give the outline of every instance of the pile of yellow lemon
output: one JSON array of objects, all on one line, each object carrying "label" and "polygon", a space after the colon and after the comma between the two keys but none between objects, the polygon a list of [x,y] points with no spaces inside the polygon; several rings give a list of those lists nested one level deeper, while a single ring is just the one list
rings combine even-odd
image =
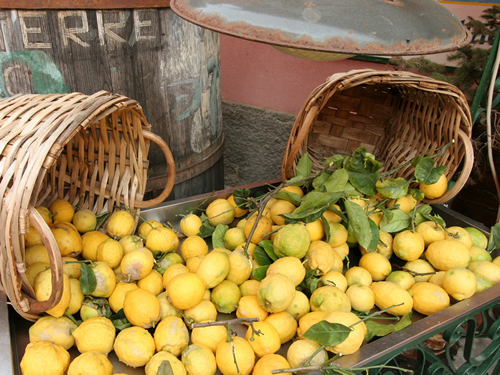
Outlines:
[{"label": "pile of yellow lemon", "polygon": [[[180,220],[181,241],[177,232],[154,220],[143,222],[136,228],[135,216],[125,209],[110,215],[104,231],[95,231],[96,217],[90,210],[75,211],[68,202],[59,199],[48,208],[38,208],[50,227],[59,245],[64,265],[64,291],[60,302],[31,326],[29,343],[21,361],[23,375],[92,374],[113,374],[113,367],[107,356],[113,350],[121,362],[131,367],[143,367],[146,374],[155,375],[168,368],[176,375],[212,375],[219,371],[224,375],[271,374],[271,370],[293,368],[322,365],[331,353],[347,355],[356,352],[366,339],[367,327],[355,312],[367,312],[377,307],[401,316],[413,310],[425,315],[437,312],[500,282],[500,258],[492,259],[486,248],[487,238],[476,230],[457,227],[444,228],[432,221],[420,223],[414,230],[406,230],[394,235],[380,231],[381,243],[373,253],[361,248],[360,264],[345,270],[345,260],[352,248],[352,239],[335,210],[327,210],[323,215],[325,222],[285,224],[282,214],[293,212],[297,207],[286,200],[270,198],[259,219],[256,211],[247,218],[248,210],[237,205],[234,196],[224,199],[216,199],[207,206],[205,214],[212,226],[229,225],[223,237],[224,246],[210,251],[206,240],[199,235],[203,222],[200,216],[191,213]],[[51,292],[50,264],[47,251],[38,233],[32,227],[25,237],[27,276],[38,300],[46,300]],[[89,260],[96,280],[95,289],[89,293],[92,298],[105,300],[114,314],[122,311],[131,326],[120,330],[95,305],[89,304],[82,290],[80,263],[74,261]],[[303,336],[310,327],[323,320],[352,327],[345,342],[322,349],[320,344]],[[259,282],[252,272],[260,266],[254,256],[258,242],[271,239],[277,257]],[[227,325],[213,323],[225,318],[219,314],[235,314],[237,318],[259,319],[247,327],[244,335],[234,336]],[[311,272],[320,279],[316,289],[309,295],[297,288]],[[409,212],[417,202],[408,196],[388,204]],[[376,200],[375,196],[352,200],[367,210]],[[302,197],[304,193],[300,187],[290,186],[282,189]],[[393,270],[391,256],[404,261],[404,268]],[[68,352],[74,345],[80,354],[71,361]],[[380,224],[381,212],[371,218]],[[73,316],[80,317],[81,325],[74,322]],[[286,353],[279,349],[288,342]],[[326,242],[326,222],[329,235]]]}]

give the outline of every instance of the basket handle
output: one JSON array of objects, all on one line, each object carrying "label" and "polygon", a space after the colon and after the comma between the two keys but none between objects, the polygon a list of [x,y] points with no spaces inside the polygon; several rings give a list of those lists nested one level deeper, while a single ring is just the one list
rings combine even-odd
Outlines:
[{"label": "basket handle", "polygon": [[30,311],[36,314],[39,314],[51,309],[60,301],[63,290],[63,272],[61,254],[56,240],[49,227],[40,214],[34,207],[29,207],[29,218],[34,228],[41,234],[43,242],[47,249],[50,261],[52,288],[51,294],[47,300],[43,301],[38,301],[35,299],[29,298],[30,306]]},{"label": "basket handle", "polygon": [[474,150],[469,136],[461,129],[458,130],[458,135],[463,145],[465,152],[464,157],[464,161],[461,173],[457,180],[451,189],[447,191],[444,195],[436,199],[432,200],[425,200],[423,201],[429,204],[440,204],[445,203],[451,199],[459,193],[467,181],[470,174],[472,170],[474,162]]},{"label": "basket handle", "polygon": [[145,201],[138,201],[134,203],[136,208],[149,208],[157,205],[165,200],[169,195],[174,187],[176,175],[175,162],[172,154],[170,149],[165,141],[159,136],[147,130],[143,130],[144,137],[152,141],[158,145],[163,152],[165,156],[166,161],[168,168],[168,174],[167,183],[164,190],[160,195],[153,199]]}]

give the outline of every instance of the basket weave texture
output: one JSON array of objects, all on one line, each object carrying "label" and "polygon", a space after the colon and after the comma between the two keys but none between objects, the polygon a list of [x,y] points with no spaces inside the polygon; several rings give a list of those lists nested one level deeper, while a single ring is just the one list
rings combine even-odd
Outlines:
[{"label": "basket weave texture", "polygon": [[[16,311],[26,319],[35,320],[44,312],[55,306],[61,297],[63,280],[61,256],[54,237],[35,207],[40,205],[49,206],[55,199],[65,199],[81,208],[91,209],[97,214],[107,211],[112,212],[120,205],[138,211],[142,208],[153,206],[163,201],[170,193],[174,184],[175,174],[174,160],[166,143],[152,132],[139,103],[127,97],[102,91],[90,96],[79,93],[22,95],[0,100],[0,193],[4,197],[0,202],[0,212],[2,227],[0,238],[1,285]],[[26,278],[25,251],[24,235],[31,224],[40,233],[49,252],[52,278],[52,294],[47,301],[36,301],[33,291]],[[164,191],[155,200],[143,201],[147,181],[148,153],[151,141],[157,144],[164,153],[169,172],[168,181]]]},{"label": "basket weave texture", "polygon": [[447,166],[445,173],[449,181],[457,173],[456,182],[441,198],[425,201],[433,204],[446,202],[455,196],[465,184],[473,167],[474,155],[470,138],[472,127],[470,111],[466,98],[458,88],[448,83],[409,72],[393,71],[378,71],[365,69],[334,74],[312,92],[297,117],[289,138],[282,165],[282,178],[286,180],[294,176],[297,163],[301,156],[308,153],[313,162],[313,171],[320,170],[323,162],[333,154],[347,154],[363,146],[384,164],[383,170],[388,171],[408,163],[394,174],[407,179],[413,176],[414,168],[408,162],[418,155],[428,154],[454,140],[454,143],[436,161],[437,166]]}]

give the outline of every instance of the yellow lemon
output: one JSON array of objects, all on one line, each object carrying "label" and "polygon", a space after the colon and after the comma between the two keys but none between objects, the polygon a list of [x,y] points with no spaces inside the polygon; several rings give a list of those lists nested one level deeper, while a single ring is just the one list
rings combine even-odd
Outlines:
[{"label": "yellow lemon", "polygon": [[409,272],[400,270],[398,270],[390,273],[385,280],[388,281],[395,283],[399,285],[405,289],[408,290],[416,283],[415,278]]},{"label": "yellow lemon", "polygon": [[384,280],[391,273],[392,269],[391,262],[381,254],[374,252],[370,252],[365,254],[361,257],[359,262],[359,266],[366,269],[371,275],[373,281],[380,281]]},{"label": "yellow lemon", "polygon": [[83,247],[82,254],[83,258],[89,260],[93,261],[97,261],[97,249],[100,243],[104,242],[105,240],[110,238],[109,236],[99,231],[90,231],[83,234],[81,238],[82,238],[82,243]]},{"label": "yellow lemon", "polygon": [[36,262],[27,266],[26,273],[26,277],[30,285],[33,286],[36,278],[39,273],[49,268],[50,268],[50,263],[46,262]]},{"label": "yellow lemon", "polygon": [[320,277],[320,286],[328,286],[326,285],[334,286],[338,288],[342,291],[344,292],[346,291],[348,287],[348,283],[346,277],[339,271],[335,270],[331,270],[325,274]]},{"label": "yellow lemon", "polygon": [[191,340],[192,344],[199,344],[203,345],[207,347],[215,354],[218,344],[227,340],[228,336],[228,331],[226,326],[216,325],[215,326],[197,327],[193,328],[191,332]]},{"label": "yellow lemon", "polygon": [[211,301],[215,304],[218,312],[226,314],[229,314],[233,312],[237,309],[239,301],[241,297],[241,293],[239,287],[233,282],[228,280],[224,280],[213,288],[210,297]]},{"label": "yellow lemon", "polygon": [[29,343],[26,347],[20,363],[20,367],[23,374],[30,375],[64,375],[69,367],[70,359],[70,354],[62,347],[47,341],[41,341],[39,342]]},{"label": "yellow lemon", "polygon": [[99,244],[97,251],[97,262],[107,262],[111,268],[115,268],[120,265],[121,261],[123,257],[123,249],[121,244],[117,241],[111,238],[110,238]]},{"label": "yellow lemon", "polygon": [[340,223],[329,223],[329,226],[330,238],[328,242],[333,248],[338,247],[342,245],[347,242],[348,236],[348,232],[344,225]]},{"label": "yellow lemon", "polygon": [[290,193],[297,194],[301,199],[304,195],[304,193],[301,187],[296,185],[289,185],[280,189],[280,191],[285,191]]},{"label": "yellow lemon", "polygon": [[270,211],[271,219],[275,225],[285,225],[285,218],[281,214],[288,214],[293,212],[297,208],[294,204],[286,200],[279,199],[271,206]]},{"label": "yellow lemon", "polygon": [[154,268],[163,275],[165,271],[170,265],[175,264],[182,264],[185,262],[182,258],[178,253],[174,252],[168,252],[170,253],[165,253],[161,255],[160,259],[157,259]]},{"label": "yellow lemon", "polygon": [[72,257],[62,257],[61,260],[62,260],[63,272],[64,273],[68,275],[68,277],[72,278],[79,279],[81,275],[81,263],[77,261]]},{"label": "yellow lemon", "polygon": [[310,298],[311,311],[319,311],[330,312],[338,310],[347,311],[351,311],[351,306],[350,301],[346,294],[336,287],[332,286],[324,286],[316,289],[312,294]]},{"label": "yellow lemon", "polygon": [[81,309],[83,301],[84,301],[85,297],[82,291],[79,279],[69,278],[69,280],[71,295],[69,303],[65,313],[68,315],[73,315],[77,313]]},{"label": "yellow lemon", "polygon": [[323,311],[317,310],[319,311],[312,311],[308,313],[307,313],[302,317],[299,319],[298,323],[297,334],[300,340],[305,338],[301,336],[308,331],[310,327],[321,321],[326,317],[327,313]]},{"label": "yellow lemon", "polygon": [[74,215],[72,221],[73,224],[77,229],[80,233],[84,233],[95,230],[97,222],[97,218],[95,214],[92,210],[86,209],[79,209]]},{"label": "yellow lemon", "polygon": [[108,298],[113,291],[116,285],[116,278],[113,270],[107,263],[103,262],[98,262],[93,264],[92,270],[96,278],[97,284],[96,288],[91,294],[91,296]]},{"label": "yellow lemon", "polygon": [[75,339],[75,343],[80,353],[89,352],[96,352],[106,354],[112,351],[116,334],[116,330],[111,320],[105,317],[93,317],[84,321],[72,332]]},{"label": "yellow lemon", "polygon": [[155,329],[154,336],[154,340],[157,351],[165,351],[170,353],[177,357],[179,356],[189,343],[189,333],[186,325],[181,318],[173,316],[168,316],[160,321]]},{"label": "yellow lemon", "polygon": [[182,273],[175,276],[168,282],[166,289],[169,300],[176,308],[183,310],[191,308],[197,305],[203,298],[206,288],[206,283],[200,276],[194,273],[189,272],[187,273]]},{"label": "yellow lemon", "polygon": [[83,249],[83,241],[80,234],[77,230],[72,224],[65,222],[56,222],[50,225],[51,231],[54,236],[57,243],[62,256],[76,257],[82,253]]},{"label": "yellow lemon", "polygon": [[473,244],[469,250],[471,257],[471,262],[480,260],[487,261],[492,261],[492,257],[490,253],[485,249],[474,245]]},{"label": "yellow lemon", "polygon": [[261,321],[265,320],[269,314],[267,311],[260,306],[258,299],[256,295],[248,295],[246,296],[242,296],[239,301],[238,306],[236,310],[236,316],[239,318],[257,318]]},{"label": "yellow lemon", "polygon": [[288,224],[281,228],[277,234],[273,242],[275,252],[278,257],[292,256],[300,259],[305,256],[309,248],[311,241],[309,232],[304,224]]},{"label": "yellow lemon", "polygon": [[139,288],[126,292],[123,304],[123,311],[126,317],[133,325],[148,329],[154,326],[159,321],[161,312],[160,307],[160,302],[154,294],[146,290]]},{"label": "yellow lemon", "polygon": [[293,281],[294,285],[297,286],[303,281],[306,275],[306,269],[304,265],[300,259],[296,257],[292,256],[287,256],[278,259],[269,266],[266,272],[266,275],[277,274],[281,274],[286,276]]},{"label": "yellow lemon", "polygon": [[32,245],[34,246],[27,247],[25,251],[25,262],[27,266],[28,266],[34,263],[49,263],[50,265],[50,257],[49,259],[48,249],[44,246],[46,245]]},{"label": "yellow lemon", "polygon": [[413,208],[413,201],[408,198],[407,196],[404,196],[397,199],[392,199],[387,202],[387,207],[390,208],[397,205],[397,208],[404,212],[406,214],[408,214]]},{"label": "yellow lemon", "polygon": [[110,237],[119,239],[127,235],[132,235],[134,232],[136,224],[134,216],[130,212],[126,210],[119,210],[112,213],[109,217],[107,222],[106,229],[107,233]]},{"label": "yellow lemon", "polygon": [[48,224],[50,224],[53,222],[52,217],[52,213],[51,213],[49,208],[44,206],[36,206],[35,208],[42,217],[44,221]]},{"label": "yellow lemon", "polygon": [[241,248],[233,251],[229,255],[229,271],[225,279],[233,282],[238,286],[249,279],[252,274],[252,265],[250,260]]},{"label": "yellow lemon", "polygon": [[75,211],[74,207],[67,201],[63,199],[57,199],[48,207],[52,217],[52,220],[54,223],[59,222],[71,222],[73,218]]},{"label": "yellow lemon", "polygon": [[310,234],[311,241],[315,241],[323,239],[325,235],[325,231],[322,220],[320,219],[319,219],[315,221],[310,223],[306,223],[306,227]]},{"label": "yellow lemon", "polygon": [[477,286],[477,282],[475,274],[467,268],[453,268],[446,271],[443,277],[443,287],[450,296],[459,301],[469,298],[475,294]]},{"label": "yellow lemon", "polygon": [[194,256],[188,259],[185,264],[189,271],[189,272],[196,273],[197,270],[201,262],[205,256],[206,255],[197,255],[199,256]]},{"label": "yellow lemon", "polygon": [[483,291],[492,287],[493,285],[490,280],[489,280],[485,277],[481,275],[474,273],[474,274],[476,278],[476,290],[475,294],[477,294]]},{"label": "yellow lemon", "polygon": [[30,342],[48,341],[61,346],[66,350],[68,350],[74,345],[75,341],[72,335],[73,330],[78,326],[68,317],[61,317],[57,318],[50,316],[41,316],[28,330]]},{"label": "yellow lemon", "polygon": [[494,262],[482,261],[473,261],[467,265],[467,269],[468,269],[486,278],[494,285],[500,284],[500,265]]},{"label": "yellow lemon", "polygon": [[351,330],[347,338],[341,343],[332,347],[327,347],[326,350],[336,354],[348,355],[357,351],[360,347],[366,335],[367,331],[365,323],[353,313],[344,311],[334,311],[326,315],[325,320],[331,323],[339,323],[351,328]]},{"label": "yellow lemon", "polygon": [[468,227],[464,227],[464,228],[469,234],[472,241],[472,245],[486,250],[488,243],[489,240],[487,235],[477,228],[470,226],[466,226]]},{"label": "yellow lemon", "polygon": [[[34,287],[35,296],[38,301],[44,301],[48,300],[52,292],[52,284],[51,269],[49,268],[39,273],[35,279],[34,283]],[[58,303],[50,309],[45,312],[50,315],[57,318],[63,316],[66,310],[69,305],[71,297],[71,289],[68,276],[63,273],[63,291],[60,299]]]},{"label": "yellow lemon", "polygon": [[[390,259],[393,253],[393,238],[391,234],[386,232],[382,230],[379,230],[379,236],[380,238],[379,243],[376,248],[374,252],[376,252],[384,256],[385,258]],[[359,247],[362,255],[366,254],[368,251],[360,245]]]},{"label": "yellow lemon", "polygon": [[417,232],[410,230],[407,230],[397,233],[393,240],[393,251],[396,256],[402,260],[411,261],[418,259],[423,253],[425,249],[425,244],[423,239],[421,235]]},{"label": "yellow lemon", "polygon": [[217,366],[214,353],[206,346],[202,344],[191,344],[183,350],[181,358],[182,362],[186,368],[187,373],[191,375],[214,375],[217,370]]},{"label": "yellow lemon", "polygon": [[469,250],[472,245],[472,239],[469,233],[465,228],[458,226],[451,226],[446,229],[446,238],[452,239],[461,242],[462,242]]},{"label": "yellow lemon", "polygon": [[141,222],[137,229],[137,233],[140,237],[145,238],[146,238],[148,233],[154,228],[163,227],[162,223],[156,220],[149,220]]},{"label": "yellow lemon", "polygon": [[462,267],[463,268],[469,264],[470,258],[470,253],[467,246],[462,243],[462,242],[451,239],[444,239],[446,240],[441,240],[431,243],[427,248],[425,252],[425,256],[428,262],[436,269],[445,271],[452,268]]},{"label": "yellow lemon", "polygon": [[122,246],[124,256],[126,254],[132,250],[139,248],[144,247],[144,240],[139,236],[133,234],[131,235],[127,235],[121,238],[118,241]]},{"label": "yellow lemon", "polygon": [[424,315],[431,315],[440,311],[450,306],[450,299],[448,294],[445,289],[435,284],[427,282],[418,282],[408,290],[413,298],[413,306],[414,310]]},{"label": "yellow lemon", "polygon": [[428,184],[420,183],[419,188],[424,194],[425,198],[430,199],[436,199],[444,195],[448,188],[448,182],[446,177],[443,173],[435,184]]},{"label": "yellow lemon", "polygon": [[39,232],[32,226],[31,225],[28,227],[28,231],[24,234],[24,242],[26,247],[29,247],[35,245],[43,245],[43,239]]},{"label": "yellow lemon", "polygon": [[436,271],[432,265],[427,261],[423,259],[418,259],[413,261],[407,262],[404,267],[407,271],[412,273],[415,282],[424,282],[429,280]]},{"label": "yellow lemon", "polygon": [[105,354],[100,353],[90,351],[92,352],[86,352],[81,354],[71,361],[68,370],[68,375],[79,375],[83,373],[88,374],[111,375],[113,374],[113,365]]},{"label": "yellow lemon", "polygon": [[231,341],[226,341],[219,343],[215,352],[217,367],[223,375],[249,375],[254,367],[255,361],[255,356],[254,351],[248,341],[240,337],[235,336]]},{"label": "yellow lemon", "polygon": [[396,306],[389,309],[388,312],[399,316],[402,316],[411,311],[413,307],[413,299],[407,290],[400,286],[394,283],[386,281],[379,281],[371,284],[370,286],[375,295],[375,304],[382,310],[389,308],[391,306]]},{"label": "yellow lemon", "polygon": [[111,295],[109,296],[108,301],[110,308],[116,313],[122,309],[126,293],[133,290],[138,289],[138,285],[134,283],[122,282],[118,282],[115,287]]},{"label": "yellow lemon", "polygon": [[241,296],[252,295],[257,295],[259,286],[260,286],[260,281],[254,279],[250,279],[245,281],[240,285],[239,286],[241,294]]},{"label": "yellow lemon", "polygon": [[316,342],[311,340],[304,339],[292,342],[287,351],[286,357],[288,362],[292,368],[299,368],[305,366],[306,362],[312,357],[312,359],[308,362],[308,366],[320,366],[325,363],[328,359],[328,354],[325,349],[321,349],[321,345]]},{"label": "yellow lemon", "polygon": [[162,292],[156,297],[159,299],[160,303],[161,318],[159,319],[161,320],[168,316],[174,316],[181,317],[181,313],[168,301],[167,294],[166,292]]},{"label": "yellow lemon", "polygon": [[258,292],[258,297],[260,305],[267,311],[272,313],[286,310],[293,301],[296,292],[294,283],[291,279],[284,275],[278,273],[268,275],[261,281]]},{"label": "yellow lemon", "polygon": [[234,220],[235,214],[233,205],[226,199],[221,198],[213,201],[208,205],[205,212],[211,225],[216,226],[220,224],[224,224],[225,225],[229,224]]},{"label": "yellow lemon", "polygon": [[215,321],[217,317],[217,310],[214,304],[210,300],[206,299],[202,299],[198,304],[191,308],[184,310],[184,315],[186,319],[189,323],[199,323],[206,322]]},{"label": "yellow lemon", "polygon": [[179,239],[176,233],[172,229],[162,226],[160,227],[156,227],[150,230],[147,235],[145,244],[147,248],[153,252],[158,252],[167,253],[172,251],[176,251],[179,245]]},{"label": "yellow lemon", "polygon": [[227,199],[230,204],[234,207],[234,216],[235,218],[239,218],[242,217],[248,213],[248,208],[245,208],[245,203],[239,204],[239,205],[236,203],[234,195],[232,195],[227,198]]},{"label": "yellow lemon", "polygon": [[226,249],[233,250],[240,244],[245,242],[246,240],[244,229],[243,229],[236,227],[231,227],[233,228],[229,228],[224,234],[223,237],[224,245]]},{"label": "yellow lemon", "polygon": [[[287,360],[282,356],[278,354],[267,354],[262,357],[256,362],[253,370],[252,375],[271,375],[273,370],[279,370],[286,369],[291,367]],[[282,372],[283,375],[292,375],[292,373]]]},{"label": "yellow lemon", "polygon": [[347,281],[347,285],[350,286],[355,284],[359,284],[369,286],[372,284],[373,280],[371,274],[364,267],[355,266],[350,268],[346,271],[344,275]]},{"label": "yellow lemon", "polygon": [[183,273],[187,273],[191,272],[187,266],[183,264],[179,263],[175,263],[177,264],[173,264],[166,269],[163,275],[163,285],[166,290],[168,283],[171,279],[179,274]]},{"label": "yellow lemon", "polygon": [[443,283],[443,279],[446,272],[447,271],[438,271],[436,274],[432,275],[428,281],[429,282],[437,285],[442,287]]},{"label": "yellow lemon", "polygon": [[230,265],[229,256],[227,253],[219,251],[212,251],[203,258],[200,263],[196,271],[196,275],[197,275],[205,282],[207,290],[216,286],[225,279],[228,274],[230,269]]},{"label": "yellow lemon", "polygon": [[154,264],[154,259],[153,255],[149,249],[145,248],[139,248],[131,251],[123,256],[120,265],[120,272],[130,280],[139,280],[149,274],[153,268]]},{"label": "yellow lemon", "polygon": [[163,279],[161,274],[157,271],[153,269],[148,275],[138,281],[137,284],[138,287],[149,291],[155,295],[159,295],[164,289],[162,281]]},{"label": "yellow lemon", "polygon": [[298,325],[297,321],[290,313],[286,311],[281,311],[283,312],[273,313],[268,315],[265,321],[271,324],[276,330],[280,338],[281,344],[285,344],[289,341],[295,336]]},{"label": "yellow lemon", "polygon": [[[269,239],[269,235],[272,231],[272,224],[271,220],[266,217],[263,214],[257,223],[257,220],[258,215],[252,215],[246,222],[244,228],[245,237],[250,239],[251,243],[257,244],[262,241]],[[253,230],[252,236],[250,236]]]},{"label": "yellow lemon", "polygon": [[168,362],[171,369],[173,375],[186,375],[186,370],[183,363],[175,356],[165,351],[162,351],[155,354],[148,362],[145,367],[145,375],[157,375],[161,366],[166,362]]},{"label": "yellow lemon", "polygon": [[[339,223],[342,221],[342,217],[338,215],[338,214],[331,210],[327,210],[323,213],[323,217],[329,222],[335,223]],[[339,206],[335,204],[332,206],[337,209],[339,211],[341,211],[340,206]]]},{"label": "yellow lemon", "polygon": [[375,303],[375,297],[374,293],[369,286],[359,284],[355,284],[350,286],[345,293],[349,299],[351,307],[355,310],[359,312],[368,312],[374,307]]},{"label": "yellow lemon", "polygon": [[145,328],[133,326],[126,328],[119,332],[115,339],[113,349],[120,361],[131,367],[140,367],[145,365],[155,353],[155,343],[151,334]]},{"label": "yellow lemon", "polygon": [[334,270],[342,271],[343,267],[343,263],[340,257],[327,242],[321,241],[312,241],[304,258],[304,267],[309,270],[313,271],[317,275],[322,275],[333,269]]},{"label": "yellow lemon", "polygon": [[186,236],[192,236],[197,235],[200,233],[200,229],[203,224],[201,218],[197,215],[193,213],[191,213],[181,218],[180,223],[179,222],[181,232]]},{"label": "yellow lemon", "polygon": [[415,231],[421,235],[424,241],[426,247],[435,241],[442,240],[446,238],[446,233],[443,227],[433,221],[425,221],[420,223],[415,227]]},{"label": "yellow lemon", "polygon": [[192,257],[197,256],[204,255],[208,254],[209,249],[207,244],[205,240],[201,237],[197,235],[193,236],[189,236],[183,240],[180,246],[180,253],[183,259],[186,261]]},{"label": "yellow lemon", "polygon": [[246,246],[246,242],[244,243],[242,243],[237,246],[236,246],[235,250],[239,250],[240,249],[251,257],[253,257],[255,250],[257,247],[257,245],[251,242],[248,243],[248,246]]},{"label": "yellow lemon", "polygon": [[301,291],[297,290],[294,299],[290,305],[285,311],[289,313],[298,321],[301,317],[310,312],[310,307],[309,298]]},{"label": "yellow lemon", "polygon": [[267,354],[272,354],[277,352],[281,347],[281,342],[280,337],[277,331],[274,326],[270,323],[266,321],[259,321],[252,324],[253,326],[248,327],[245,337],[254,351],[257,357],[261,357]]}]

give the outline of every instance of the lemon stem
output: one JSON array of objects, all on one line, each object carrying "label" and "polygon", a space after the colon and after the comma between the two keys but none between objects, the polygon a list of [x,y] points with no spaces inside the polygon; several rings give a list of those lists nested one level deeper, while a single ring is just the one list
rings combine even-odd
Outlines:
[{"label": "lemon stem", "polygon": [[313,358],[323,350],[327,346],[323,345],[322,345],[308,358],[304,364],[304,366],[308,366]]},{"label": "lemon stem", "polygon": [[237,324],[252,323],[260,321],[260,319],[258,318],[237,318],[228,320],[220,321],[209,322],[197,323],[193,323],[191,327],[195,328],[213,326],[217,326],[224,325],[228,326],[232,324]]}]

